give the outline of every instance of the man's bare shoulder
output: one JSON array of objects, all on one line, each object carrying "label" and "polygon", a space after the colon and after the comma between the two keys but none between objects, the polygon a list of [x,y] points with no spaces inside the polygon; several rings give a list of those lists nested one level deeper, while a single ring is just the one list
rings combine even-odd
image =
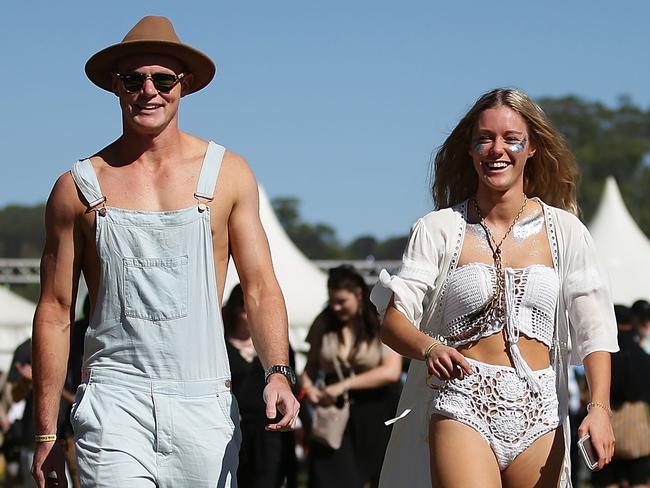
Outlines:
[{"label": "man's bare shoulder", "polygon": [[236,199],[249,195],[252,191],[257,197],[257,183],[254,174],[247,161],[240,155],[234,152],[227,150],[223,158],[221,172],[219,178],[219,185],[229,193]]},{"label": "man's bare shoulder", "polygon": [[223,159],[222,165],[225,171],[232,173],[237,176],[247,176],[254,177],[252,170],[244,157],[230,150],[226,150]]},{"label": "man's bare shoulder", "polygon": [[84,214],[86,209],[85,205],[70,172],[68,171],[59,176],[54,185],[47,203],[47,211],[49,217],[60,218],[73,218]]}]

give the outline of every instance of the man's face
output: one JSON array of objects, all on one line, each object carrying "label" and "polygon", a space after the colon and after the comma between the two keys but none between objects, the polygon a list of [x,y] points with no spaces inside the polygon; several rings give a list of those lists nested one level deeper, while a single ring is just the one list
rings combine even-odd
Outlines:
[{"label": "man's face", "polygon": [[117,67],[119,75],[124,75],[136,73],[147,75],[143,85],[139,90],[128,91],[116,73],[113,77],[113,90],[118,95],[123,116],[124,124],[139,133],[153,135],[159,134],[172,122],[176,123],[179,102],[181,97],[187,92],[191,82],[191,75],[187,72],[183,78],[166,93],[157,89],[154,84],[154,80],[150,76],[159,73],[174,75],[179,75],[185,71],[182,65],[177,59],[161,55],[142,55],[124,58],[119,62]]}]

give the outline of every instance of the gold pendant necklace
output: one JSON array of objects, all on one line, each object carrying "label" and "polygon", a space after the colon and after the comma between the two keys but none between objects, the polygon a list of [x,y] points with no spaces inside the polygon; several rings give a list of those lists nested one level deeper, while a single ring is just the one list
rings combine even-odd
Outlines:
[{"label": "gold pendant necklace", "polygon": [[495,266],[500,272],[501,268],[501,246],[505,240],[512,231],[516,223],[522,215],[527,204],[528,199],[525,194],[523,204],[504,235],[498,244],[496,242],[490,229],[481,213],[476,197],[473,198],[473,204],[478,216],[480,220],[480,224],[485,231],[488,237],[488,243],[493,252],[493,258],[495,262]]},{"label": "gold pendant necklace", "polygon": [[477,310],[468,315],[465,319],[469,325],[465,331],[454,336],[447,337],[448,340],[455,342],[462,341],[474,337],[479,333],[479,337],[493,322],[503,320],[505,316],[505,306],[504,302],[505,286],[505,277],[502,269],[501,248],[503,243],[508,236],[523,213],[528,200],[527,196],[524,195],[524,201],[522,206],[504,235],[501,239],[498,244],[495,239],[480,210],[476,197],[473,198],[473,204],[478,216],[480,219],[480,224],[486,232],[488,243],[493,253],[493,259],[495,264],[496,278],[496,286],[494,292],[490,298]]}]

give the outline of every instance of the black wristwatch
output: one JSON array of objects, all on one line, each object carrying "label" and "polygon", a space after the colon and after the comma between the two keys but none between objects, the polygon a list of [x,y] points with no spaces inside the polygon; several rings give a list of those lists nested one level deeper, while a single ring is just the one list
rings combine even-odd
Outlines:
[{"label": "black wristwatch", "polygon": [[265,370],[265,383],[268,383],[268,378],[273,374],[279,373],[285,376],[288,382],[291,387],[295,386],[296,382],[296,375],[292,367],[285,365],[273,365]]}]

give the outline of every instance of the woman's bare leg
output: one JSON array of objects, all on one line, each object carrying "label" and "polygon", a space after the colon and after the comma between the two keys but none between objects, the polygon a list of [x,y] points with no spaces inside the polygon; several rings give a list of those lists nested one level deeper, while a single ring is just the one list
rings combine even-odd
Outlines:
[{"label": "woman's bare leg", "polygon": [[512,463],[501,473],[503,481],[503,488],[552,488],[557,487],[564,458],[564,445],[563,428],[559,428],[540,437],[524,451],[516,457]]},{"label": "woman's bare leg", "polygon": [[432,488],[466,488],[470,487],[495,488],[501,488],[500,471],[493,451],[480,434],[474,429],[460,422],[437,415],[433,415],[430,422],[429,437],[431,468]]}]

